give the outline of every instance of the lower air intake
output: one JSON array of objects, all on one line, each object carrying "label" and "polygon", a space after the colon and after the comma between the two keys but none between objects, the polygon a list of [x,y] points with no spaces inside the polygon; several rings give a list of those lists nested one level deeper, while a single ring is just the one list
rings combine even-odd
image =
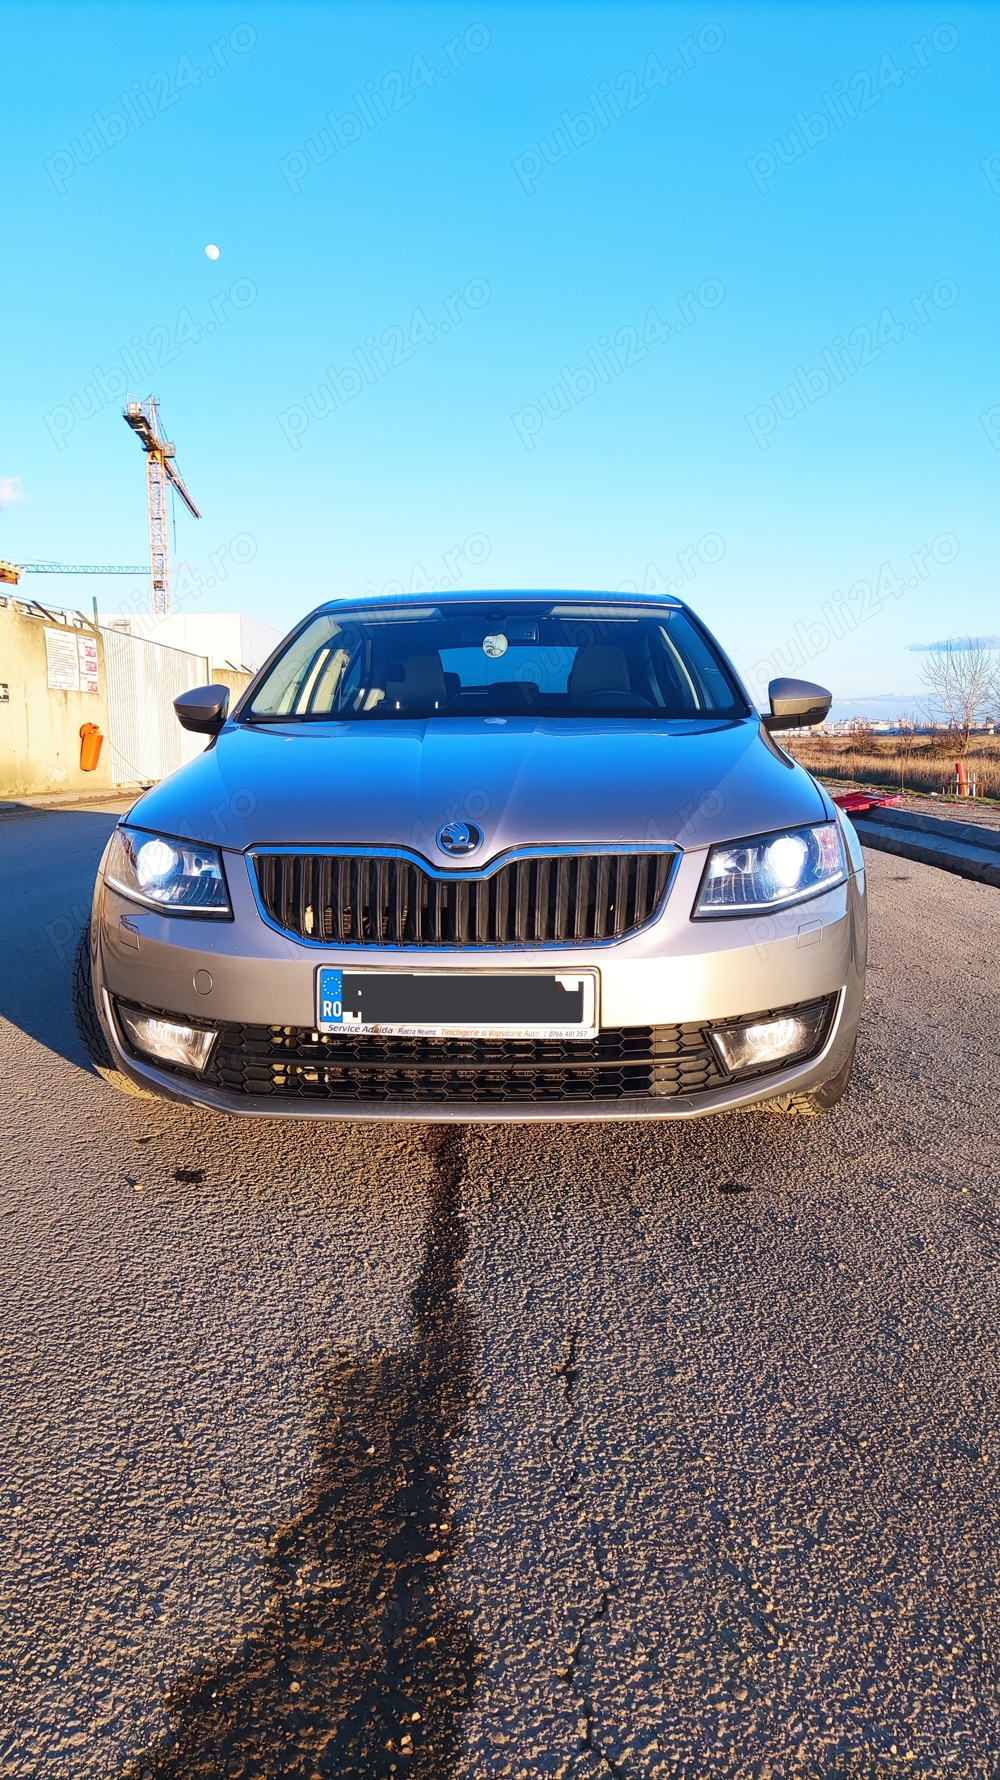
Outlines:
[{"label": "lower air intake", "polygon": [[303,1029],[223,1026],[211,1066],[217,1087],[249,1096],[364,1102],[495,1103],[606,1101],[695,1092],[719,1084],[725,1079],[701,1026],[643,1027],[602,1030],[594,1039],[569,1041],[456,1039],[330,1038]]}]

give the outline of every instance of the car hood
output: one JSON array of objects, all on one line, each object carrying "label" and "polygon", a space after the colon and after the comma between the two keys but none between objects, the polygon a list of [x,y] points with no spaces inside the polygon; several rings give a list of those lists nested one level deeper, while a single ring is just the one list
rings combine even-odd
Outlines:
[{"label": "car hood", "polygon": [[128,820],[176,836],[238,849],[254,845],[401,845],[444,865],[434,837],[446,821],[475,821],[486,838],[472,865],[520,844],[673,843],[687,849],[825,818],[827,809],[814,779],[771,744],[756,719],[737,722],[693,722],[509,718],[503,726],[473,718],[309,725],[227,726],[205,753],[144,795]]}]

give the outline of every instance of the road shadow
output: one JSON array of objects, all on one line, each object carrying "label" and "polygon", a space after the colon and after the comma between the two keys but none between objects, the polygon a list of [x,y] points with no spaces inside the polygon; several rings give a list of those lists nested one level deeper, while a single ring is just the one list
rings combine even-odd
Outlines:
[{"label": "road shadow", "polygon": [[172,1730],[161,1746],[128,1763],[126,1780],[311,1780],[318,1776],[412,1776],[416,1780],[446,1780],[455,1770],[461,1744],[461,1716],[471,1702],[478,1657],[468,1614],[449,1598],[449,1571],[461,1541],[451,1510],[451,1454],[475,1389],[475,1329],[460,1292],[460,1269],[469,1241],[459,1202],[466,1155],[460,1126],[432,1127],[423,1139],[433,1167],[423,1266],[412,1292],[413,1339],[406,1353],[337,1358],[325,1376],[317,1421],[316,1469],[300,1514],[274,1534],[267,1550],[274,1596],[263,1619],[233,1658],[184,1678],[166,1699]]},{"label": "road shadow", "polygon": [[70,1002],[70,980],[79,933],[89,917],[97,869],[108,839],[119,819],[119,813],[81,809],[50,810],[25,808],[0,814],[0,898],[5,916],[0,935],[0,1015],[57,1055],[82,1066],[88,1063],[74,1026]]}]

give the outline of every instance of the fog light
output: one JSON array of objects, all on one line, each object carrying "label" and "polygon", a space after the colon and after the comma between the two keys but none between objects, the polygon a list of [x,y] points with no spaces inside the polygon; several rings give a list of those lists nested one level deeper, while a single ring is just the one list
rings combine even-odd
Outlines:
[{"label": "fog light", "polygon": [[138,1049],[160,1060],[199,1071],[205,1069],[216,1035],[214,1031],[118,1005],[118,1017],[133,1045]]},{"label": "fog light", "polygon": [[745,1074],[792,1061],[813,1049],[827,1012],[827,1004],[823,1002],[796,1012],[712,1030],[710,1037],[726,1069],[733,1075]]}]

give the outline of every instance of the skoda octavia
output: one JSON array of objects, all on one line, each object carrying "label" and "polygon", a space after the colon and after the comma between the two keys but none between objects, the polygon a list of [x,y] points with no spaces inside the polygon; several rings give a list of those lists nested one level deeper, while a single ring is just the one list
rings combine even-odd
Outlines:
[{"label": "skoda octavia", "polygon": [[291,632],[230,712],[226,688],[208,685],[175,701],[180,723],[211,738],[201,756],[144,795],[116,828],[103,859],[73,981],[77,1021],[95,1067],[118,1087],[230,1112],[264,1116],[455,1120],[689,1118],[765,1100],[786,1111],[823,1112],[841,1097],[850,1075],[865,987],[865,902],[863,860],[853,829],[813,778],[773,740],[774,731],[822,720],[831,695],[806,681],[773,681],[763,716],[696,615],[676,600],[575,592],[487,592],[325,604]]}]

